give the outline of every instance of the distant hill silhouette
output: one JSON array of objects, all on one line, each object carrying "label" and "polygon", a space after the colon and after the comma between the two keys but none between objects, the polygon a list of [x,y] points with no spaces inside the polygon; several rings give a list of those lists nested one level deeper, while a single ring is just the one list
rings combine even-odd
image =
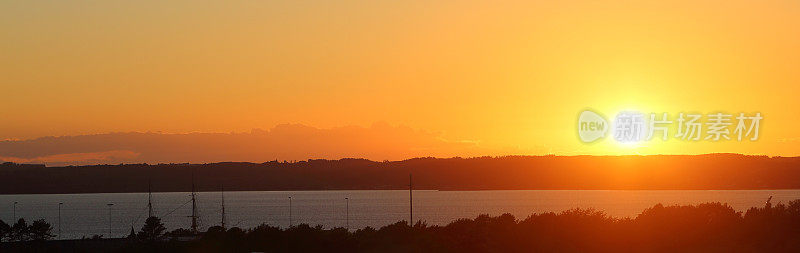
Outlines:
[{"label": "distant hill silhouette", "polygon": [[[352,157],[359,157],[380,160],[395,160],[423,156],[450,157],[457,155],[473,156],[487,154],[500,154],[498,151],[475,143],[456,140],[448,140],[439,134],[402,126],[394,126],[384,123],[376,123],[368,127],[351,126],[328,128],[319,128],[298,124],[280,124],[268,130],[255,129],[249,132],[235,133],[110,133],[72,136],[44,137],[26,140],[10,140],[0,141],[0,162],[39,163],[55,166],[133,163],[206,163],[232,161],[300,160],[312,158],[323,158],[332,159]],[[505,153],[517,151],[509,149]]]},{"label": "distant hill silhouette", "polygon": [[317,160],[290,162],[187,164],[162,164],[156,165],[136,164],[53,167],[7,163],[0,165],[0,194],[31,193],[145,192],[150,179],[155,191],[189,191],[193,172],[200,191],[217,191],[220,184],[224,184],[227,190],[328,190],[355,189],[407,189],[408,173],[414,173],[415,189],[464,190],[513,189],[790,189],[800,189],[800,158],[752,156],[733,154],[710,154],[690,156],[521,156],[464,158],[418,158],[400,161],[377,162],[363,159]]}]

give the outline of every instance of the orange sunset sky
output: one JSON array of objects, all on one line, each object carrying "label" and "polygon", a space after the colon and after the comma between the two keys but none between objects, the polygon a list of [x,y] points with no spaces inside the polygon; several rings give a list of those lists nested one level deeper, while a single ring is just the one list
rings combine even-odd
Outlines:
[{"label": "orange sunset sky", "polygon": [[[269,134],[269,146],[293,145],[293,154],[261,153],[250,156],[225,156],[217,159],[256,160],[358,157],[373,159],[403,159],[415,156],[684,154],[727,152],[796,157],[800,138],[800,1],[287,1],[2,1],[0,7],[0,141],[0,161],[40,162],[76,155],[93,157],[111,152],[128,152],[132,158],[147,151],[109,144],[101,147],[49,150],[46,143],[32,144],[38,137],[90,135],[117,132],[176,134],[191,133],[224,133],[237,140],[208,142],[209,148],[226,148],[245,142],[247,148],[260,149],[260,139],[248,135]],[[680,112],[760,112],[763,116],[759,141],[654,141],[633,145],[620,145],[610,140],[588,145],[577,140],[575,123],[578,113],[587,107],[610,116],[622,110],[676,114]],[[213,161],[186,157],[177,160]]]}]

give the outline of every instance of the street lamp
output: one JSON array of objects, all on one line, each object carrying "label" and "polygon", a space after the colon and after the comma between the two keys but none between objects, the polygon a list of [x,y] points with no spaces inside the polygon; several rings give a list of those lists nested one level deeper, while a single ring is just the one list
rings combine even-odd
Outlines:
[{"label": "street lamp", "polygon": [[62,230],[61,215],[61,208],[63,204],[64,203],[60,202],[58,204],[58,239],[61,239]]},{"label": "street lamp", "polygon": [[15,201],[14,203],[13,201],[13,206],[12,210],[13,209],[12,213],[13,217],[12,222],[16,222],[16,205],[19,203]]},{"label": "street lamp", "polygon": [[111,238],[112,236],[112,206],[115,204],[111,203],[109,203],[107,204],[108,208],[108,212],[109,224],[109,229],[108,238]]},{"label": "street lamp", "polygon": [[289,200],[289,228],[292,228],[292,198],[290,195]]},{"label": "street lamp", "polygon": [[349,226],[349,198],[347,197],[345,198],[346,202],[346,228],[349,232],[350,227]]}]

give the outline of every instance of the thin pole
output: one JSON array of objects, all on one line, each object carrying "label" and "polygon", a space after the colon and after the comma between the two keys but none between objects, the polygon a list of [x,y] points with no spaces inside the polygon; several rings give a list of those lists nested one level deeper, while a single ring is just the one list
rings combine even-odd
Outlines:
[{"label": "thin pole", "polygon": [[409,226],[413,226],[413,190],[412,192],[413,186],[412,179],[412,175],[413,174],[409,173],[409,203],[410,217]]},{"label": "thin pole", "polygon": [[349,198],[347,197],[345,198],[346,202],[346,228],[349,232],[350,227],[349,226]]},{"label": "thin pole", "polygon": [[108,212],[109,224],[109,229],[108,238],[112,238],[112,206],[115,204],[111,203],[109,203],[107,204],[108,208]]},{"label": "thin pole", "polygon": [[226,227],[225,205],[224,192],[224,185],[221,184],[221,202],[222,208],[221,213],[222,211],[221,224],[222,228],[225,229]]},{"label": "thin pole", "polygon": [[290,195],[289,200],[289,228],[293,227],[292,226],[292,198]]},{"label": "thin pole", "polygon": [[13,204],[13,208],[12,215],[13,215],[12,222],[16,222],[16,205],[19,203],[15,201]]},{"label": "thin pole", "polygon": [[197,226],[197,220],[196,201],[195,180],[195,175],[193,170],[192,175],[192,189],[191,198],[192,204],[191,225],[191,229],[194,234],[197,234],[198,231]]},{"label": "thin pole", "polygon": [[58,203],[58,239],[61,239],[62,230],[61,219],[61,208],[63,204],[64,203],[60,203],[62,202]]},{"label": "thin pole", "polygon": [[150,180],[148,183],[148,217],[154,217],[153,211],[152,200],[152,194],[151,187],[152,185]]}]

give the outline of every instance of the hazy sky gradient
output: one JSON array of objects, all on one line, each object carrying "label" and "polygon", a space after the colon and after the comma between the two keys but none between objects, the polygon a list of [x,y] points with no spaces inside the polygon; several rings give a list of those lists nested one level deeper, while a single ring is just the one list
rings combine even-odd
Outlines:
[{"label": "hazy sky gradient", "polygon": [[[370,127],[375,121],[435,133],[448,141],[477,143],[487,155],[516,154],[689,154],[719,152],[797,156],[800,137],[800,70],[800,1],[779,1],[3,1],[0,5],[0,124],[0,139],[31,139],[35,137],[123,132],[248,132],[254,128],[269,129],[284,122],[326,129],[350,126]],[[759,142],[688,143],[676,140],[650,143],[642,147],[621,147],[610,142],[583,146],[576,137],[574,123],[579,112],[587,107],[608,114],[627,109],[649,112],[760,112],[765,116]],[[456,149],[436,151],[440,154],[458,153]]]}]

